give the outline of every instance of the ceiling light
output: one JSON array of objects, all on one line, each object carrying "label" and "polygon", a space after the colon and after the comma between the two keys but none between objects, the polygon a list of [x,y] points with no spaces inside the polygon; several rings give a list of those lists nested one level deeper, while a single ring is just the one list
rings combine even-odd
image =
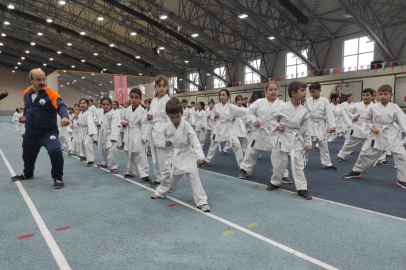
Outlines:
[{"label": "ceiling light", "polygon": [[45,20],[49,23],[52,23],[53,21],[53,20],[49,18]]},{"label": "ceiling light", "polygon": [[199,36],[200,35],[196,33],[192,33],[194,34],[191,34],[191,37],[195,38]]},{"label": "ceiling light", "polygon": [[15,9],[14,5],[10,4],[6,7],[9,9]]},{"label": "ceiling light", "polygon": [[95,56],[96,56],[99,54],[97,53],[92,54]]},{"label": "ceiling light", "polygon": [[35,42],[31,42],[30,44],[31,46],[35,46]]},{"label": "ceiling light", "polygon": [[83,59],[80,61],[84,63],[86,61]]},{"label": "ceiling light", "polygon": [[16,67],[15,65],[15,69],[18,69],[17,65]]},{"label": "ceiling light", "polygon": [[70,67],[75,68],[75,66],[73,65]]},{"label": "ceiling light", "polygon": [[350,14],[345,14],[341,17],[348,19],[352,18],[353,16]]},{"label": "ceiling light", "polygon": [[66,70],[62,71],[65,72],[66,72]]},{"label": "ceiling light", "polygon": [[39,36],[43,36],[43,33],[39,32],[36,34]]},{"label": "ceiling light", "polygon": [[99,86],[102,86],[102,84],[99,84]]},{"label": "ceiling light", "polygon": [[6,25],[10,25],[11,24],[7,21],[4,21],[5,26]]},{"label": "ceiling light", "polygon": [[212,74],[208,73],[205,75],[209,76]]},{"label": "ceiling light", "polygon": [[26,57],[21,57],[22,60],[26,59],[24,58]]},{"label": "ceiling light", "polygon": [[117,63],[118,67],[119,66],[123,65],[121,63]]},{"label": "ceiling light", "polygon": [[67,46],[72,46],[72,43],[67,43]]},{"label": "ceiling light", "polygon": [[159,47],[159,50],[164,50],[166,48],[164,47]]},{"label": "ceiling light", "polygon": [[105,19],[103,17],[99,17],[97,18],[99,21],[103,21]]},{"label": "ceiling light", "polygon": [[187,60],[183,61],[186,63],[189,63],[189,61]]},{"label": "ceiling light", "polygon": [[131,32],[130,35],[133,36],[137,35],[137,33],[135,32]]},{"label": "ceiling light", "polygon": [[49,58],[50,61],[53,61],[53,58]]},{"label": "ceiling light", "polygon": [[113,47],[116,46],[112,43],[108,45],[111,47]]},{"label": "ceiling light", "polygon": [[135,56],[136,59],[140,59],[142,57],[138,56]]},{"label": "ceiling light", "polygon": [[82,77],[82,79],[85,79],[85,77]]},{"label": "ceiling light", "polygon": [[142,73],[138,73],[139,76],[142,76]]},{"label": "ceiling light", "polygon": [[68,82],[67,84],[69,85],[71,83]]},{"label": "ceiling light", "polygon": [[59,1],[60,6],[61,5],[65,5],[66,3],[66,1]]},{"label": "ceiling light", "polygon": [[26,49],[25,53],[28,54],[31,52],[27,50]]},{"label": "ceiling light", "polygon": [[6,37],[6,34],[5,33],[1,33],[2,38],[3,37]]},{"label": "ceiling light", "polygon": [[15,73],[15,70],[12,70],[12,73]]},{"label": "ceiling light", "polygon": [[21,65],[21,62],[17,62],[18,65]]},{"label": "ceiling light", "polygon": [[3,43],[0,42],[0,46],[3,46]]},{"label": "ceiling light", "polygon": [[268,39],[273,40],[276,38],[273,36],[269,36]]},{"label": "ceiling light", "polygon": [[168,18],[168,16],[166,15],[161,15],[158,17],[162,20],[164,20]]},{"label": "ceiling light", "polygon": [[93,72],[91,75],[95,75]]},{"label": "ceiling light", "polygon": [[84,36],[85,35],[87,34],[83,31],[79,33],[81,34],[80,35]]},{"label": "ceiling light", "polygon": [[248,15],[244,13],[245,14],[241,14],[237,16],[241,19],[244,19],[248,17]]},{"label": "ceiling light", "polygon": [[184,79],[181,78],[178,80],[182,81]]},{"label": "ceiling light", "polygon": [[43,66],[47,66],[47,64],[45,63],[43,63]]},{"label": "ceiling light", "polygon": [[62,52],[61,51],[57,51],[57,54],[61,54]]},{"label": "ceiling light", "polygon": [[[63,85],[60,86],[63,87]],[[59,74],[58,73],[58,75],[59,75]]]},{"label": "ceiling light", "polygon": [[104,67],[103,71],[107,71],[106,67],[105,69]]}]

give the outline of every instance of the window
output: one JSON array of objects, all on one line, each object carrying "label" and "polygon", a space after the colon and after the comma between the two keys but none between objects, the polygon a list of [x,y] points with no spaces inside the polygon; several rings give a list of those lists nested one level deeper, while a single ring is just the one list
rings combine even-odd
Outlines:
[{"label": "window", "polygon": [[[293,74],[293,78],[303,77],[307,76],[307,67],[304,63],[301,58],[298,57],[294,54],[290,52],[288,54],[287,52],[286,65],[286,73],[289,77],[287,78],[291,79]],[[307,57],[307,50],[303,50],[301,53],[306,59]]]},{"label": "window", "polygon": [[139,87],[139,88],[144,96],[145,94],[145,86],[141,84]]},{"label": "window", "polygon": [[[197,72],[193,72],[195,73],[190,73],[189,76],[189,80],[193,82],[198,85],[199,83],[199,73]],[[197,86],[194,85],[190,83],[189,85],[190,91],[196,91],[198,90]]]},{"label": "window", "polygon": [[177,77],[173,77],[172,79],[171,77],[171,81],[169,89],[170,94],[172,94],[176,92],[177,91],[174,91],[178,89],[178,81]]},{"label": "window", "polygon": [[374,44],[366,37],[358,38],[344,41],[343,65],[346,68],[350,67],[352,68],[357,67],[358,70],[362,66],[367,67],[365,66],[370,65],[373,60],[374,56]]},{"label": "window", "polygon": [[[255,72],[253,70],[246,66],[245,69],[245,76],[244,76],[246,84],[257,83],[261,82],[260,76]],[[260,69],[261,59],[257,59],[250,62],[251,67],[252,66],[258,70]]]},{"label": "window", "polygon": [[[218,74],[219,76],[220,77],[224,79],[226,78],[226,71],[225,67],[219,67],[214,70],[214,73]],[[223,81],[218,78],[214,76],[213,81],[214,88],[218,88],[225,87],[225,83]]]}]

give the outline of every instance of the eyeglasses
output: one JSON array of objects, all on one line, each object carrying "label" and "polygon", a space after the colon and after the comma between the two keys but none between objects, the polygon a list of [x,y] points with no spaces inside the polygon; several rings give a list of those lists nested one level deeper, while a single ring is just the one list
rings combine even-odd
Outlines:
[{"label": "eyeglasses", "polygon": [[46,82],[46,78],[42,79],[38,78],[38,79],[33,80],[40,83],[41,82]]}]

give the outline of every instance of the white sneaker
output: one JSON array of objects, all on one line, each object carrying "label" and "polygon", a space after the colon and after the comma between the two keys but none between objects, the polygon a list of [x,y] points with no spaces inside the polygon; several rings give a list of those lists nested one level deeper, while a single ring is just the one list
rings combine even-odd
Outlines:
[{"label": "white sneaker", "polygon": [[196,207],[198,208],[203,212],[210,212],[210,207],[206,204]]},{"label": "white sneaker", "polygon": [[163,199],[163,197],[161,197],[157,196],[154,192],[151,196],[151,199]]}]

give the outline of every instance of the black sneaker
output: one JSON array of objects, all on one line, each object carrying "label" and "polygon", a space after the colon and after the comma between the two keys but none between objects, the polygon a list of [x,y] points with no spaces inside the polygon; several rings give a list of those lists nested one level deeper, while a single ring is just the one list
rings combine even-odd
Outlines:
[{"label": "black sneaker", "polygon": [[333,166],[323,166],[324,169],[333,171],[337,171],[337,168]]},{"label": "black sneaker", "polygon": [[279,188],[279,186],[273,185],[271,182],[266,188],[266,190],[270,191],[275,190]]},{"label": "black sneaker", "polygon": [[282,183],[287,184],[293,184],[293,181],[288,177],[283,177],[282,179]]},{"label": "black sneaker", "polygon": [[344,162],[345,160],[343,158],[339,157],[337,157],[337,161],[340,162]]},{"label": "black sneaker", "polygon": [[132,178],[136,176],[130,174],[126,174],[125,173],[124,178]]},{"label": "black sneaker", "polygon": [[88,162],[87,165],[87,167],[93,167],[94,166],[94,162]]},{"label": "black sneaker", "polygon": [[203,164],[200,164],[200,167],[203,167],[211,165],[206,161],[205,160]]},{"label": "black sneaker", "polygon": [[150,183],[150,186],[153,187],[159,186],[161,183],[157,181],[154,181]]},{"label": "black sneaker", "polygon": [[16,175],[12,177],[11,178],[12,181],[16,181],[25,180],[31,179],[34,177],[32,176],[25,176],[24,173],[19,174],[21,175]]},{"label": "black sneaker", "polygon": [[406,183],[404,182],[398,181],[397,184],[397,186],[402,187],[400,188],[406,189]]},{"label": "black sneaker", "polygon": [[315,146],[314,149],[315,151],[319,151],[319,148]]},{"label": "black sneaker", "polygon": [[238,179],[246,179],[246,171],[244,169],[240,169],[238,176]]},{"label": "black sneaker", "polygon": [[145,183],[151,183],[152,182],[150,178],[149,177],[149,176],[141,178],[140,179],[141,181]]},{"label": "black sneaker", "polygon": [[344,178],[354,178],[359,179],[361,178],[361,174],[358,172],[351,171],[350,173],[344,174],[341,176]]},{"label": "black sneaker", "polygon": [[64,184],[62,180],[58,180],[54,179],[54,187],[52,188],[56,189],[60,189],[64,187]]},{"label": "black sneaker", "polygon": [[68,156],[71,156],[72,155],[72,151],[70,149],[68,152]]},{"label": "black sneaker", "polygon": [[394,156],[390,155],[386,155],[386,158],[392,158]]},{"label": "black sneaker", "polygon": [[391,166],[391,164],[385,160],[383,161],[379,161],[378,160],[377,165],[387,166]]},{"label": "black sneaker", "polygon": [[80,157],[80,161],[86,161],[87,160],[86,157]]},{"label": "black sneaker", "polygon": [[297,194],[302,197],[302,198],[307,200],[311,200],[312,198],[311,194],[306,190],[298,190]]}]

